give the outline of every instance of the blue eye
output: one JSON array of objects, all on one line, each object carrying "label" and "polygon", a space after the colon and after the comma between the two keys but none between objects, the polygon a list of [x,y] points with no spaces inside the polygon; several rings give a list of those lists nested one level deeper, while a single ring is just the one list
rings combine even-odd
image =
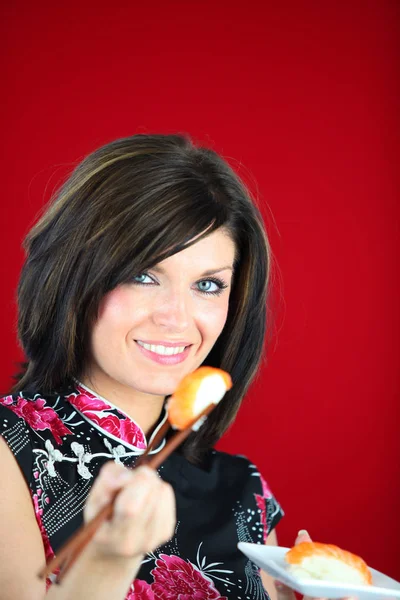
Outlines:
[{"label": "blue eye", "polygon": [[205,279],[200,281],[196,284],[199,291],[205,294],[210,295],[218,295],[222,293],[222,291],[228,286],[224,282],[218,279]]},{"label": "blue eye", "polygon": [[[223,289],[228,287],[226,283],[219,279],[215,278],[209,278],[198,281],[195,285],[199,292],[205,295],[218,295],[222,293]],[[146,273],[140,273],[134,276],[131,280],[133,284],[142,285],[156,285],[159,283],[153,279],[153,277]]]},{"label": "blue eye", "polygon": [[198,283],[198,287],[200,291],[205,292],[216,291],[214,290],[219,289],[215,282],[208,280],[203,280]]},{"label": "blue eye", "polygon": [[149,284],[154,283],[150,276],[148,274],[144,273],[141,273],[133,277],[133,282],[141,284],[145,284],[145,285]]}]

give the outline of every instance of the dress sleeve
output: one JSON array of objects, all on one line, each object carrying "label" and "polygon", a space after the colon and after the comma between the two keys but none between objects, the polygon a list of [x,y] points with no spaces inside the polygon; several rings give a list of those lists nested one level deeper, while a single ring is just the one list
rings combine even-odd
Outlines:
[{"label": "dress sleeve", "polygon": [[248,529],[254,543],[265,543],[269,534],[276,526],[284,515],[284,512],[281,507],[263,476],[255,465],[245,459],[248,463],[249,474],[247,484],[244,492],[243,503],[247,515]]},{"label": "dress sleeve", "polygon": [[18,415],[14,400],[12,396],[0,398],[0,434],[4,439],[15,457],[29,487],[30,486],[32,474],[32,470],[33,456],[31,440],[28,428],[25,419]]}]

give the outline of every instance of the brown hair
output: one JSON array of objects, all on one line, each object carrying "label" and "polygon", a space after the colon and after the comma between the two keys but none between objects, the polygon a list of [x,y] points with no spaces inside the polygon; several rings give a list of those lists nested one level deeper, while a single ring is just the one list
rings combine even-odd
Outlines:
[{"label": "brown hair", "polygon": [[27,254],[18,289],[19,317],[19,336],[28,361],[14,391],[24,389],[42,393],[60,391],[82,375],[88,355],[90,328],[96,318],[100,301],[107,292],[164,259],[176,253],[220,227],[227,229],[236,245],[237,252],[235,273],[226,325],[204,364],[220,367],[231,374],[234,386],[210,416],[207,425],[191,435],[182,450],[189,459],[195,460],[218,440],[234,420],[242,399],[255,374],[261,359],[266,328],[267,295],[270,259],[269,247],[259,212],[244,185],[228,164],[214,150],[195,146],[186,135],[134,135],[105,145],[88,156],[73,172],[42,217],[29,233],[25,242]]}]

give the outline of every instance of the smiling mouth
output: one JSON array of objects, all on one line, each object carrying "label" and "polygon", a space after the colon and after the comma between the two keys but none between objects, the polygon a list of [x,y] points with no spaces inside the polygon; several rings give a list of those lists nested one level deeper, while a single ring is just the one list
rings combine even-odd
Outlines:
[{"label": "smiling mouth", "polygon": [[166,356],[171,356],[183,353],[188,346],[173,346],[175,347],[170,346],[156,345],[146,343],[139,340],[135,340],[137,344],[147,350],[159,355]]}]

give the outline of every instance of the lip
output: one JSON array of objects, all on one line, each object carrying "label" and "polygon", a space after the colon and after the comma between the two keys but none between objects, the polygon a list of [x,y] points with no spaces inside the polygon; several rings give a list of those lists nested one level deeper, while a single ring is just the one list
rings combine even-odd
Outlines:
[{"label": "lip", "polygon": [[[192,345],[187,346],[184,351],[178,354],[172,355],[161,355],[146,349],[139,345],[135,339],[136,346],[139,350],[143,356],[158,364],[167,366],[171,366],[182,363],[188,356]],[[184,345],[184,342],[179,342],[181,343],[167,344],[171,347],[175,346]],[[164,342],[152,342],[152,345],[168,345]],[[146,343],[151,343],[149,342],[143,342]]]},{"label": "lip", "polygon": [[156,341],[152,340],[136,339],[135,342],[139,341],[146,344],[151,345],[159,345],[167,347],[177,347],[188,346],[192,345],[190,342],[184,341],[173,342],[169,341]]}]

